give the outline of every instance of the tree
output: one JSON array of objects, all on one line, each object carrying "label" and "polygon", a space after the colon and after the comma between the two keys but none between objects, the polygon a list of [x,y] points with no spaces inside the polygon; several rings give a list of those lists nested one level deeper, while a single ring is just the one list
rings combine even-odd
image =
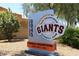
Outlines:
[{"label": "tree", "polygon": [[73,28],[76,23],[77,18],[78,20],[79,11],[78,13],[79,9],[79,4],[71,4],[73,3],[69,4],[61,3],[63,4],[58,3],[60,4],[54,4],[53,7],[55,11],[58,11],[56,12],[58,17],[62,17],[66,19],[68,23],[69,28],[71,25]]},{"label": "tree", "polygon": [[[33,3],[29,4],[30,5],[26,4],[23,4],[26,6],[22,6],[27,9],[23,9],[27,11],[28,10],[29,11],[28,9],[29,9],[30,6],[33,6],[35,8],[35,12],[44,10],[49,9],[54,9],[55,13],[55,14],[57,17],[57,18],[61,17],[59,18],[64,18],[68,23],[68,27],[72,26],[73,28],[76,23],[76,20],[79,19],[79,4],[75,3],[77,4],[71,4],[73,3],[68,4],[62,3],[53,3],[55,4],[51,3],[39,3],[41,4],[37,3],[39,4]],[[28,12],[25,13],[27,14]],[[27,8],[25,7],[29,7]],[[25,11],[24,10],[24,12],[25,12]]]},{"label": "tree", "polygon": [[8,41],[12,41],[11,40],[13,36],[12,36],[14,32],[17,32],[19,28],[19,23],[15,17],[10,10],[10,8],[7,12],[3,13],[0,14],[0,32],[4,35],[7,40],[8,38]]},{"label": "tree", "polygon": [[51,9],[53,4],[47,3],[24,3],[23,6],[24,14],[27,16],[30,11],[32,11],[34,13],[38,11],[46,10],[47,9]]}]

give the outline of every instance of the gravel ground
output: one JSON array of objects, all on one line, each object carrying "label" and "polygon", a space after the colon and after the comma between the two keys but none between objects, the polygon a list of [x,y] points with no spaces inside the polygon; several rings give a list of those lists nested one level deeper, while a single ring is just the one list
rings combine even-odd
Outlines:
[{"label": "gravel ground", "polygon": [[64,45],[58,43],[57,46],[57,51],[60,55],[65,56],[79,56],[79,49],[77,49]]},{"label": "gravel ground", "polygon": [[5,40],[0,40],[0,55],[7,55],[5,56],[10,55],[20,55],[21,53],[21,56],[24,50],[25,50],[27,45],[26,46],[27,43],[26,42],[27,40],[15,42],[8,42]]},{"label": "gravel ground", "polygon": [[[24,51],[25,51],[26,48],[27,50],[27,39],[23,41],[13,42],[8,42],[4,40],[0,40],[0,56],[18,56],[16,55],[20,56],[24,56],[25,55]],[[79,56],[79,50],[77,49],[72,48],[68,46],[60,44],[61,43],[57,43],[57,53],[58,51],[59,55],[64,56]]]}]

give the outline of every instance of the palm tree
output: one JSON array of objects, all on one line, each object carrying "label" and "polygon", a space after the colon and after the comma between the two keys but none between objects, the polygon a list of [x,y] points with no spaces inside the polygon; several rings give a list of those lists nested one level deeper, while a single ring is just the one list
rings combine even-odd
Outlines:
[{"label": "palm tree", "polygon": [[[50,4],[46,3],[24,3],[23,6],[24,14],[27,16],[29,12],[30,11],[32,11],[34,13],[40,11],[46,10],[47,9],[51,9],[52,8],[52,4],[48,3]],[[30,9],[31,9],[32,10],[30,10]]]}]

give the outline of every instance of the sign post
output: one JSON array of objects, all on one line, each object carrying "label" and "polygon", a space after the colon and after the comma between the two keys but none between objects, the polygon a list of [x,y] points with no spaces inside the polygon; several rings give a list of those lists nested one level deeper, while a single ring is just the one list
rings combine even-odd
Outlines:
[{"label": "sign post", "polygon": [[54,10],[50,9],[51,10],[46,10],[35,13],[31,13],[28,18],[28,25],[29,39],[27,43],[27,47],[29,48],[28,52],[31,54],[36,55],[51,55],[56,49],[56,43],[52,40],[54,39],[64,34],[64,33],[66,26],[63,22],[62,24],[63,21],[58,20],[54,15]]}]

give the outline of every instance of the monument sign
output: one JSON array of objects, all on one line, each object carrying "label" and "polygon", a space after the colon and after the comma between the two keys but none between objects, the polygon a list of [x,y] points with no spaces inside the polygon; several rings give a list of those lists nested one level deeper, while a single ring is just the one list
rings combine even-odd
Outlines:
[{"label": "monument sign", "polygon": [[39,55],[43,55],[41,54],[45,55],[50,54],[50,53],[55,51],[56,49],[56,43],[52,40],[64,34],[65,28],[66,28],[66,24],[64,24],[62,20],[57,19],[54,15],[54,10],[50,9],[52,10],[46,10],[35,13],[31,13],[28,18],[28,25],[29,39],[27,43],[27,45],[30,51],[34,52],[32,53],[37,53]]}]

